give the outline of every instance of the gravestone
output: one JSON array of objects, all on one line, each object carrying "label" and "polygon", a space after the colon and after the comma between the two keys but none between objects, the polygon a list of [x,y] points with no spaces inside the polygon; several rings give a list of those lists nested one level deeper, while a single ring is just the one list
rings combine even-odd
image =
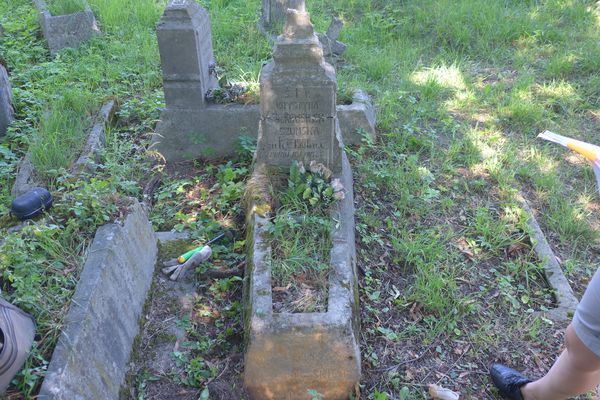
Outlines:
[{"label": "gravestone", "polygon": [[[302,400],[310,398],[308,390],[314,390],[329,400],[346,400],[355,393],[361,374],[361,359],[358,341],[360,331],[356,258],[352,171],[347,157],[343,149],[336,108],[336,77],[334,68],[324,61],[323,51],[302,1],[299,7],[287,10],[287,24],[274,49],[273,62],[263,68],[261,76],[261,115],[255,168],[247,186],[247,236],[248,249],[244,289],[244,316],[246,339],[244,384],[253,400]],[[330,218],[335,222],[331,237],[327,308],[326,312],[300,313],[281,313],[273,310],[272,267],[268,228],[272,213],[269,206],[273,183],[272,169],[288,168],[294,160],[307,164],[314,160],[324,164],[335,172],[332,178],[339,180],[344,189],[344,199],[331,205]]]},{"label": "gravestone", "polygon": [[[271,39],[275,40],[280,29],[284,24],[286,20],[286,13],[287,9],[296,9],[301,6],[303,0],[263,0],[262,5],[262,11],[261,28]],[[318,37],[322,44],[324,50],[324,54],[326,58],[341,56],[345,53],[347,47],[344,43],[337,41],[344,24],[340,19],[334,16],[330,25],[326,33],[318,33]]]},{"label": "gravestone", "polygon": [[43,34],[48,44],[51,56],[56,55],[62,48],[75,48],[91,39],[95,35],[100,34],[93,11],[85,1],[85,10],[65,15],[52,15],[49,10],[48,6],[44,0],[33,0],[36,7],[39,13],[39,19]]},{"label": "gravestone", "polygon": [[215,66],[210,19],[207,11],[195,2],[186,0],[172,0],[167,6],[157,28],[157,36],[160,52],[163,75],[166,108],[194,108],[207,106],[205,96],[209,89],[217,88],[218,84],[214,71]]},{"label": "gravestone", "polygon": [[12,104],[12,99],[11,86],[9,81],[7,72],[3,65],[0,64],[0,139],[6,134],[8,127],[13,120],[13,116],[14,114]]},{"label": "gravestone", "polygon": [[218,88],[213,51],[211,26],[208,12],[193,0],[170,0],[157,27],[157,35],[162,66],[166,107],[161,116],[153,142],[153,148],[163,155],[168,161],[194,160],[202,157],[215,159],[234,154],[240,135],[256,136],[258,129],[258,111],[256,106],[233,104],[222,105],[209,103],[206,98],[207,91]]},{"label": "gravestone", "polygon": [[[258,105],[246,104],[215,104],[207,100],[207,91],[219,87],[214,71],[214,59],[209,16],[206,11],[192,0],[170,0],[157,28],[157,34],[162,65],[166,108],[161,115],[156,134],[153,138],[153,149],[159,152],[169,162],[200,159],[217,159],[235,155],[241,136],[256,138],[258,134],[260,111]],[[375,113],[369,98],[365,104],[362,100],[349,106],[337,106],[341,126],[345,144],[361,144],[361,136],[356,133],[364,131],[375,137]],[[294,0],[290,5],[297,8],[301,0]],[[340,32],[336,29],[330,32],[334,37]],[[336,47],[330,41],[326,48]],[[314,41],[311,48],[316,48]]]},{"label": "gravestone", "polygon": [[261,76],[261,115],[256,159],[257,163],[272,166],[289,167],[293,161],[302,161],[307,165],[313,160],[322,163],[333,171],[339,171],[341,167],[341,153],[343,148],[336,107],[336,77],[334,68],[324,60],[323,51],[303,4],[297,9],[288,10],[288,20],[283,34],[279,37],[274,49],[273,62],[264,67]]}]

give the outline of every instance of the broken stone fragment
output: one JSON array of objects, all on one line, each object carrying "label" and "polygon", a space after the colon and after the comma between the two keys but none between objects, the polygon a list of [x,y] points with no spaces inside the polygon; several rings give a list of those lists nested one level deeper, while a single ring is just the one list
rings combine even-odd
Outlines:
[{"label": "broken stone fragment", "polygon": [[337,40],[342,29],[344,24],[342,20],[334,16],[330,25],[330,26],[325,34],[319,33],[318,36],[321,43],[323,47],[325,57],[336,56],[338,57],[343,55],[348,47],[345,44]]},{"label": "broken stone fragment", "polygon": [[14,111],[12,105],[12,99],[11,86],[8,77],[7,71],[1,63],[0,65],[0,138],[5,136],[8,127],[14,118]]}]

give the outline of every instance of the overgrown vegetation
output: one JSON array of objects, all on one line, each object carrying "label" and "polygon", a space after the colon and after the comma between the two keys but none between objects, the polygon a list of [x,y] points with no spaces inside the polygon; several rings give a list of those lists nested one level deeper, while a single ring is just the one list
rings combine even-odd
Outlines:
[{"label": "overgrown vegetation", "polygon": [[294,162],[291,167],[286,187],[281,189],[273,188],[275,192],[271,198],[281,201],[275,215],[266,228],[270,236],[268,241],[272,250],[270,262],[272,271],[274,312],[327,312],[327,302],[329,269],[333,224],[331,217],[331,204],[344,196],[343,188],[337,179],[332,181],[332,172],[323,165],[313,161],[308,168],[301,163]]},{"label": "overgrown vegetation", "polygon": [[[333,13],[347,22],[340,39],[350,46],[344,60],[337,66],[340,98],[360,87],[376,97],[380,140],[349,151],[355,174],[359,266],[364,273],[361,281],[363,396],[372,400],[424,398],[423,384],[438,383],[462,392],[464,398],[493,398],[485,372],[490,361],[504,361],[536,377],[549,368],[560,348],[561,326],[536,313],[553,305],[540,271],[541,265],[533,254],[524,215],[513,195],[521,190],[529,200],[578,294],[598,265],[598,194],[593,174],[581,158],[535,140],[536,133],[545,129],[597,143],[600,126],[600,49],[600,11],[594,0],[487,1],[481,0],[306,0],[319,31],[325,30]],[[28,0],[4,0],[0,2],[0,22],[6,31],[0,39],[0,54],[11,70],[17,120],[0,150],[0,233],[7,241],[0,248],[0,270],[4,297],[37,316],[38,326],[37,347],[9,393],[9,399],[32,398],[43,375],[89,240],[97,225],[116,216],[113,196],[141,196],[142,162],[147,139],[162,103],[157,46],[153,31],[165,1],[90,0],[104,34],[78,50],[64,50],[50,62],[39,36],[39,26],[32,6]],[[47,110],[58,110],[68,88],[89,101],[78,115],[90,116],[108,96],[123,100],[117,127],[110,133],[104,163],[94,181],[74,184],[62,168],[59,143],[45,172],[58,201],[51,214],[21,232],[7,233],[11,184],[18,159],[49,132],[48,142],[53,144],[51,122],[45,120]],[[152,221],[158,229],[192,229],[195,240],[204,241],[223,225],[236,225],[247,165],[234,163],[220,167],[202,166],[212,173],[166,179],[157,195]],[[271,56],[268,43],[257,29],[259,0],[201,0],[211,13],[217,61],[228,82],[240,82],[256,93],[260,67]],[[211,280],[196,306],[215,315],[229,303],[214,300],[239,295],[240,282],[221,283]],[[227,332],[230,322],[221,325],[217,316],[193,327],[198,334],[213,328],[216,335]],[[227,368],[226,350],[208,357],[222,370]],[[181,368],[214,373],[191,359]],[[198,385],[217,390],[199,371]],[[65,119],[68,133],[80,122]],[[232,319],[239,318],[239,308],[231,307]],[[239,251],[227,263],[239,262]]]},{"label": "overgrown vegetation", "polygon": [[85,10],[85,2],[82,0],[48,0],[47,2],[49,9],[50,13],[54,16],[65,15],[83,11]]}]

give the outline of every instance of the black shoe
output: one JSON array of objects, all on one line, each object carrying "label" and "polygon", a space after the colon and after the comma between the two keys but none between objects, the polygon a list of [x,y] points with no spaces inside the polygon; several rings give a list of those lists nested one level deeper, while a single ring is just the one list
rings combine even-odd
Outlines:
[{"label": "black shoe", "polygon": [[499,390],[503,397],[510,400],[524,400],[520,390],[522,386],[532,381],[517,371],[500,364],[493,364],[490,369],[490,373],[493,383]]}]

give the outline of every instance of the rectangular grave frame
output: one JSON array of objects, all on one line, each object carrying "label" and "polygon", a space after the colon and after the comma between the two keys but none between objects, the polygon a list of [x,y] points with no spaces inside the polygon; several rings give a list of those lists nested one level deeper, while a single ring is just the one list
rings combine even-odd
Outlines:
[{"label": "rectangular grave frame", "polygon": [[[244,286],[245,312],[244,316],[247,348],[245,360],[244,384],[254,399],[306,399],[308,389],[316,390],[328,399],[347,399],[361,375],[361,358],[358,343],[360,326],[359,315],[358,278],[354,232],[354,212],[352,172],[345,152],[342,156],[342,171],[338,176],[345,188],[345,199],[334,204],[330,216],[337,223],[332,234],[332,247],[330,255],[329,287],[327,313],[275,313],[273,309],[270,256],[271,250],[266,241],[265,225],[271,216],[257,212],[267,200],[259,194],[249,192],[247,221],[249,250]],[[263,182],[270,180],[255,169],[253,180]],[[308,346],[314,346],[314,351],[307,351]]]}]

